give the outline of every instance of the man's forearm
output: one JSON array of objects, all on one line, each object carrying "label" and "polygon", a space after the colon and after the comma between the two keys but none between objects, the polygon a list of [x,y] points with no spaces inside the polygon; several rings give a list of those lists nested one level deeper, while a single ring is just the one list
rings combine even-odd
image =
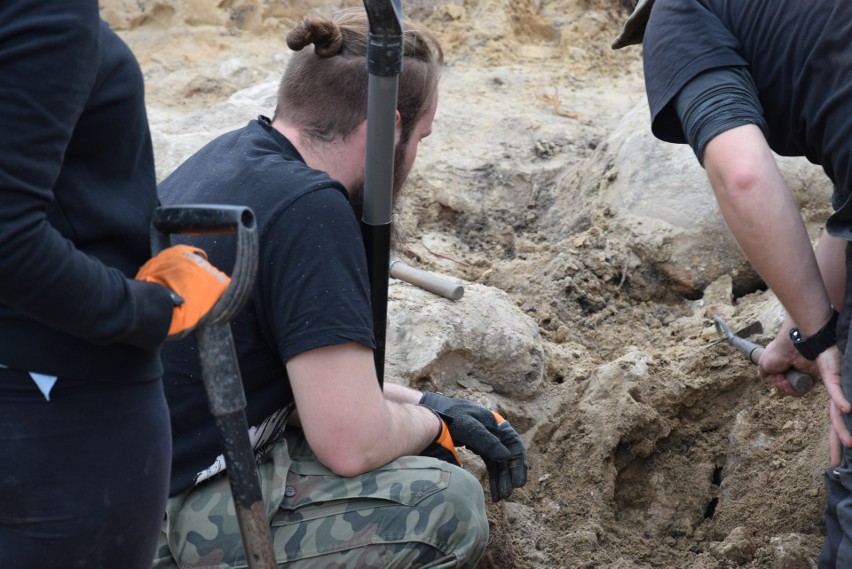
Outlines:
[{"label": "man's forearm", "polygon": [[[832,304],[836,309],[840,310],[844,303],[846,277],[845,264],[845,255],[846,241],[833,237],[823,230],[818,242],[815,251],[816,258],[823,281]],[[789,331],[797,325],[788,312],[776,337],[789,343]],[[794,350],[791,343],[789,350]]]},{"label": "man's forearm", "polygon": [[413,389],[389,382],[384,382],[383,387],[384,395],[386,399],[400,403],[406,403],[417,404],[422,396],[421,392]]},{"label": "man's forearm", "polygon": [[343,476],[354,476],[380,467],[402,456],[419,455],[434,439],[441,429],[440,419],[427,408],[416,405],[385,400],[383,409],[369,420],[366,416],[360,417],[357,422],[349,423],[345,433],[340,433],[335,437],[328,434],[318,436],[314,430],[307,428],[306,433],[309,444],[323,463],[328,467]]},{"label": "man's forearm", "polygon": [[437,415],[427,408],[416,404],[387,401],[387,405],[393,415],[393,420],[397,427],[399,436],[396,442],[396,451],[392,452],[392,460],[401,456],[418,454],[422,451],[434,440],[441,430],[441,420]]},{"label": "man's forearm", "polygon": [[374,469],[405,455],[417,455],[431,443],[440,430],[440,420],[431,410],[415,404],[420,400],[417,392],[398,386],[388,388],[403,402],[390,399],[379,389],[371,349],[356,343],[350,343],[311,350],[293,357],[286,363],[301,424],[309,444],[321,462],[338,474],[352,476]]},{"label": "man's forearm", "polygon": [[800,214],[760,130],[756,126],[750,125],[729,130],[716,137],[708,144],[705,155],[705,166],[725,220],[748,259],[777,296],[805,336],[815,333],[825,325],[831,316],[829,295],[823,282],[812,246]]}]

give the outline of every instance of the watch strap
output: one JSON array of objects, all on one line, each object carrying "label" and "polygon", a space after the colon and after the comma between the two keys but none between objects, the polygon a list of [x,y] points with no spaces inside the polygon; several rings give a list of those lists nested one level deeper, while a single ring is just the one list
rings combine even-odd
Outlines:
[{"label": "watch strap", "polygon": [[839,315],[838,311],[832,307],[832,314],[830,319],[826,325],[821,328],[818,332],[806,338],[802,336],[801,332],[796,328],[792,328],[789,333],[793,345],[802,356],[809,360],[814,360],[823,352],[836,344],[837,338],[837,326]]}]

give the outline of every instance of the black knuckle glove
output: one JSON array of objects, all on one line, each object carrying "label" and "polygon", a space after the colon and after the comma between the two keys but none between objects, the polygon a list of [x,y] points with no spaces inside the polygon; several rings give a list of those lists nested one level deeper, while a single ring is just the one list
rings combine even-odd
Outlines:
[{"label": "black knuckle glove", "polygon": [[460,446],[465,446],[482,458],[489,476],[489,483],[492,502],[510,497],[514,489],[525,485],[527,480],[527,454],[520,436],[504,418],[480,405],[469,401],[448,397],[438,393],[424,393],[419,403],[437,412],[444,420],[455,443]]},{"label": "black knuckle glove", "polygon": [[508,460],[501,462],[490,463],[486,460],[486,467],[489,473],[489,482],[492,501],[508,498],[512,493],[514,488],[522,487],[527,483],[528,465],[526,450],[519,435],[507,420],[502,420],[498,425],[499,435],[502,443],[510,451]]}]

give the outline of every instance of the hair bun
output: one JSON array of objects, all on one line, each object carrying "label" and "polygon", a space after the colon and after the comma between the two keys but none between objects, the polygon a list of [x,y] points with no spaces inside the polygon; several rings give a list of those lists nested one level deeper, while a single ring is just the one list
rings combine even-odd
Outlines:
[{"label": "hair bun", "polygon": [[309,16],[288,33],[286,39],[288,47],[296,52],[311,44],[315,44],[315,53],[321,57],[330,57],[336,55],[340,50],[343,44],[343,38],[339,26],[329,19],[317,16]]}]

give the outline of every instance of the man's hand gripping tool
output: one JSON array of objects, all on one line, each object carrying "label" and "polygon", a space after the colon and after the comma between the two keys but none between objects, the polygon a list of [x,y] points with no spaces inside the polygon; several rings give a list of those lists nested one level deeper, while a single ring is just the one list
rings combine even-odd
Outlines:
[{"label": "man's hand gripping tool", "polygon": [[[718,334],[741,353],[746,356],[751,363],[757,365],[762,354],[765,348],[758,344],[735,335],[721,317],[717,316],[713,319]],[[791,368],[783,374],[792,387],[798,392],[806,392],[812,387],[813,383],[812,377],[800,371]]]}]

